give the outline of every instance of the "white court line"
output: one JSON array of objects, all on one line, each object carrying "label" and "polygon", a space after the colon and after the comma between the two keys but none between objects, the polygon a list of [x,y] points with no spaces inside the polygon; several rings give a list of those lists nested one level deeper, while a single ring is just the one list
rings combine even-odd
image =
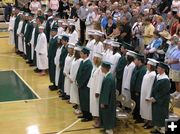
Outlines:
[{"label": "white court line", "polygon": [[32,68],[21,68],[23,69],[19,68],[21,69],[11,68],[9,69],[3,69],[1,70],[0,68],[0,71],[8,71],[17,70],[21,71],[22,70],[32,70]]},{"label": "white court line", "polygon": [[77,120],[70,125],[64,129],[57,133],[55,134],[61,134],[67,130],[72,127],[80,121],[82,119],[79,119]]},{"label": "white court line", "polygon": [[12,55],[0,54],[0,56],[13,58],[22,59],[22,57],[14,56]]},{"label": "white court line", "polygon": [[0,104],[7,104],[12,103],[25,102],[30,102],[34,101],[47,100],[51,99],[60,98],[58,96],[54,96],[54,97],[45,98],[37,99],[32,99],[22,100],[12,101],[0,102]]},{"label": "white court line", "polygon": [[42,99],[41,98],[29,85],[20,75],[15,71],[17,70],[13,70],[18,77],[25,83],[28,87],[38,98],[38,99]]}]

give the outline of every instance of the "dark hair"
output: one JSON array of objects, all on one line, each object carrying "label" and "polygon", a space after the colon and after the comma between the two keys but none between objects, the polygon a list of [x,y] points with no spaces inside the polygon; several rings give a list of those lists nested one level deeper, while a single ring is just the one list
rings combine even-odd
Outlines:
[{"label": "dark hair", "polygon": [[75,59],[79,59],[80,57],[80,51],[75,50],[75,54],[74,55]]},{"label": "dark hair", "polygon": [[145,21],[150,22],[151,22],[151,20],[148,16],[147,18],[146,16]]},{"label": "dark hair", "polygon": [[154,8],[150,8],[149,11],[152,10],[153,14],[152,12],[153,15],[156,14],[156,10]]},{"label": "dark hair", "polygon": [[73,33],[76,28],[73,24],[70,29],[70,33]]},{"label": "dark hair", "polygon": [[130,64],[133,60],[134,62],[134,57],[127,55],[127,63]]},{"label": "dark hair", "polygon": [[150,65],[150,71],[155,71],[156,70],[156,66]]},{"label": "dark hair", "polygon": [[115,52],[120,52],[120,48],[118,47],[113,47],[113,54],[117,53]]},{"label": "dark hair", "polygon": [[154,31],[153,34],[159,37],[161,37],[158,31]]}]

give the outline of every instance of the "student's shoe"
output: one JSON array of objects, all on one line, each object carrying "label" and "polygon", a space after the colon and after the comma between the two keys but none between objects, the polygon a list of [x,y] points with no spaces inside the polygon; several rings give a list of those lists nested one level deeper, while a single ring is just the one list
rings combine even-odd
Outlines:
[{"label": "student's shoe", "polygon": [[77,109],[78,107],[78,105],[76,104],[72,106],[74,107],[72,108]]},{"label": "student's shoe", "polygon": [[83,114],[82,116],[78,116],[77,118],[84,118]]},{"label": "student's shoe", "polygon": [[77,116],[78,115],[82,113],[81,110],[77,109],[75,109],[74,112]]},{"label": "student's shoe", "polygon": [[106,130],[106,134],[113,134],[113,130],[111,128],[110,130]]},{"label": "student's shoe", "polygon": [[82,122],[88,122],[93,120],[91,119],[87,119],[85,118],[80,121]]},{"label": "student's shoe", "polygon": [[175,100],[179,100],[180,98],[180,94],[176,96],[175,99]]},{"label": "student's shoe", "polygon": [[33,70],[35,71],[34,72],[38,73],[42,71],[37,68]]},{"label": "student's shoe", "polygon": [[58,90],[57,86],[53,85],[50,85],[49,88],[52,92],[53,91]]},{"label": "student's shoe", "polygon": [[173,97],[175,97],[179,95],[180,93],[180,92],[176,91],[170,95]]}]

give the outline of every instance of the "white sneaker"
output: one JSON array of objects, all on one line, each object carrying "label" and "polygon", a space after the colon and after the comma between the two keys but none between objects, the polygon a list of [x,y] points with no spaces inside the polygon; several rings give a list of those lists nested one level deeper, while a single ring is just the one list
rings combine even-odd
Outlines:
[{"label": "white sneaker", "polygon": [[105,133],[109,134],[113,134],[113,130],[111,129],[105,131],[107,132]]},{"label": "white sneaker", "polygon": [[179,95],[180,93],[180,92],[176,91],[170,95],[173,97],[175,97]]},{"label": "white sneaker", "polygon": [[77,109],[76,110],[75,108],[74,113],[78,115],[82,113],[81,110]]},{"label": "white sneaker", "polygon": [[177,100],[179,100],[180,98],[180,93],[174,98]]}]

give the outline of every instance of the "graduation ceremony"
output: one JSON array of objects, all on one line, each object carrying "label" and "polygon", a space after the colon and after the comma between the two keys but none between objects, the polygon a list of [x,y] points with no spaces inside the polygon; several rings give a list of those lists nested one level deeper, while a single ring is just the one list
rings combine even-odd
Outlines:
[{"label": "graduation ceremony", "polygon": [[179,134],[180,126],[180,0],[0,0],[0,134]]}]

